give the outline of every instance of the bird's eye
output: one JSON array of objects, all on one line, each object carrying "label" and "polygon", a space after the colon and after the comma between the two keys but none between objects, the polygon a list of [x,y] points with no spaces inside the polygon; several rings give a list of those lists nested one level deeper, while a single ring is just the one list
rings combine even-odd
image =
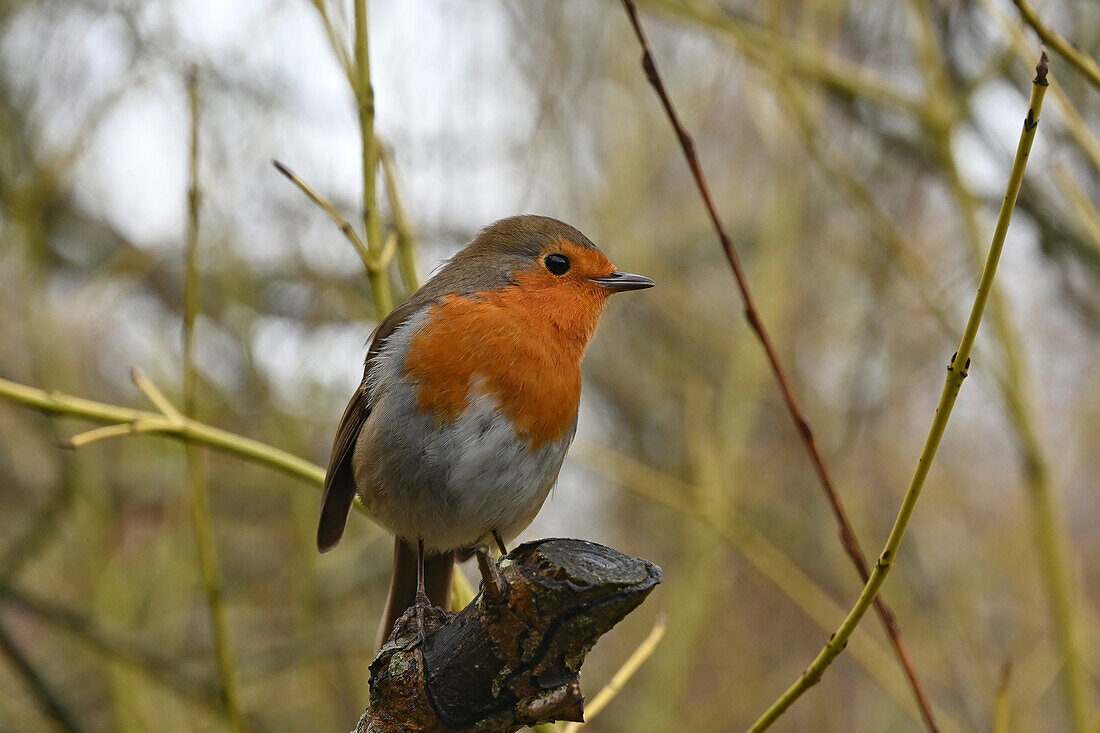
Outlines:
[{"label": "bird's eye", "polygon": [[559,254],[551,254],[544,258],[545,265],[552,274],[559,276],[563,275],[569,271],[571,265],[570,261],[565,255]]}]

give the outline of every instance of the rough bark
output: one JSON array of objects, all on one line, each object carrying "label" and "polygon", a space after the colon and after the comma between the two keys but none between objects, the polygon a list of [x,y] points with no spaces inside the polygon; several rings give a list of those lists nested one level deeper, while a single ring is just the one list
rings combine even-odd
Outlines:
[{"label": "rough bark", "polygon": [[549,539],[521,545],[499,561],[499,585],[491,582],[457,616],[434,615],[429,621],[426,639],[422,645],[411,612],[401,618],[371,666],[370,706],[356,727],[356,733],[453,732],[505,733],[540,722],[583,719],[583,698],[579,686],[579,668],[597,639],[638,606],[661,579],[661,569],[645,560],[633,558],[605,546],[574,539]]}]

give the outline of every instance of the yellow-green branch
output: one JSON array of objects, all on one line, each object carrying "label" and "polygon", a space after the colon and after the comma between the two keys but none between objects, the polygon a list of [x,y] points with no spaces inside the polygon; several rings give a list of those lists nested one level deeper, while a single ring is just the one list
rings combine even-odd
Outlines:
[{"label": "yellow-green branch", "polygon": [[384,145],[379,145],[379,154],[396,237],[398,267],[407,291],[411,293],[420,287],[421,281],[417,264],[417,242],[415,233],[402,201],[395,168],[391,151]]},{"label": "yellow-green branch", "polygon": [[[1048,460],[1043,450],[1028,399],[1029,384],[1022,341],[1002,292],[990,294],[991,325],[1003,349],[1003,374],[997,382],[1016,433],[1035,524],[1036,547],[1051,606],[1055,640],[1064,660],[1064,669],[1061,678],[1071,730],[1085,733],[1092,701],[1080,651],[1081,646],[1062,530],[1057,519],[1054,490]],[[952,144],[952,132],[962,119],[956,114],[951,122],[928,130],[951,190],[957,201],[975,269],[980,268],[983,254],[978,219],[978,201],[964,183]],[[948,71],[939,56],[926,5],[913,0],[922,31],[921,43],[926,59],[928,93],[934,98],[949,99]],[[1063,121],[1087,154],[1095,145],[1095,136],[1073,123],[1080,117],[1063,92],[1052,83],[1053,101],[1062,108]]]},{"label": "yellow-green branch", "polygon": [[[378,142],[374,134],[374,95],[370,74],[366,0],[355,0],[354,11],[355,35],[354,55],[356,76],[353,91],[356,97],[362,148],[363,200],[363,221],[367,247],[373,261],[382,262],[385,246],[377,204],[376,186],[378,162]],[[378,320],[384,318],[393,308],[391,286],[386,271],[367,269]]]},{"label": "yellow-green branch", "polygon": [[323,484],[325,472],[323,468],[292,454],[264,443],[187,418],[175,423],[159,413],[102,403],[54,391],[39,389],[0,378],[0,397],[44,413],[77,417],[99,423],[138,426],[129,432],[157,434],[205,446],[282,472],[309,482],[320,488]]},{"label": "yellow-green branch", "polygon": [[915,471],[888,539],[865,587],[852,609],[818,655],[791,687],[778,698],[749,729],[754,732],[766,730],[803,694],[819,681],[824,672],[846,646],[850,637],[871,606],[892,567],[947,425],[948,420],[969,367],[969,359],[988,300],[1038,124],[1043,99],[1047,86],[1047,56],[1043,53],[1032,88],[1031,100],[992,241],[969,318],[957,351],[948,367],[947,378],[927,437]]}]

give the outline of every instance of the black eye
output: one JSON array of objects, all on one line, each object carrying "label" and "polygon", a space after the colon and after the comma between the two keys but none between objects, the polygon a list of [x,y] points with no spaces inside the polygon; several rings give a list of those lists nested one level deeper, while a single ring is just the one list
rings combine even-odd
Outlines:
[{"label": "black eye", "polygon": [[548,270],[553,274],[559,276],[563,275],[569,271],[571,265],[569,260],[565,255],[559,254],[550,254],[543,260]]}]

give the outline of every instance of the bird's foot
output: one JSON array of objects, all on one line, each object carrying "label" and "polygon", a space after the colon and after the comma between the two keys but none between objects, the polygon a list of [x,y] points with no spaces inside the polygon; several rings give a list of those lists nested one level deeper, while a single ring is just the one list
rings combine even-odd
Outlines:
[{"label": "bird's foot", "polygon": [[392,641],[403,641],[402,648],[407,651],[425,643],[427,636],[431,635],[451,620],[452,615],[441,607],[433,605],[426,595],[418,592],[415,603],[405,610],[396,622],[390,637]]}]

